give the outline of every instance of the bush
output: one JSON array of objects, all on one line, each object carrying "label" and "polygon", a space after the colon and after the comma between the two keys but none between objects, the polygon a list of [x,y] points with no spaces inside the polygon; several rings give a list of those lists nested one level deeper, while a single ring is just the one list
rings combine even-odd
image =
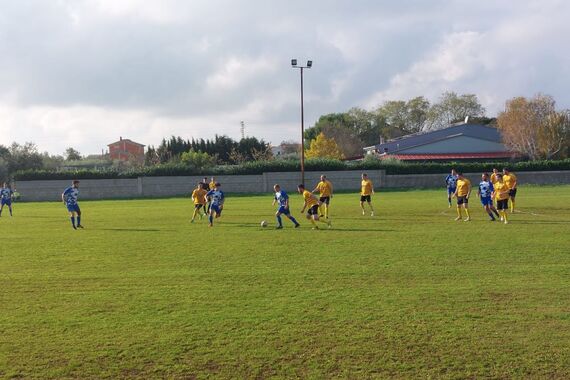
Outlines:
[{"label": "bush", "polygon": [[[225,165],[209,168],[205,167],[201,168],[179,163],[160,164],[155,166],[138,169],[134,168],[124,171],[113,169],[58,171],[42,170],[30,170],[15,172],[14,179],[19,181],[32,180],[89,179],[129,178],[163,176],[232,175],[248,175],[261,174],[265,172],[288,172],[300,170],[300,160],[269,160],[248,162],[240,165]],[[409,163],[396,160],[386,160],[368,159],[357,162],[346,162],[328,159],[310,159],[305,161],[305,171],[373,170],[386,170],[387,174],[395,175],[412,174],[438,174],[447,173],[452,168],[467,173],[489,172],[495,167],[501,169],[506,166],[515,172],[570,170],[570,159],[555,161],[504,162],[492,162],[486,163],[462,162],[438,163],[434,162],[420,163]]]}]

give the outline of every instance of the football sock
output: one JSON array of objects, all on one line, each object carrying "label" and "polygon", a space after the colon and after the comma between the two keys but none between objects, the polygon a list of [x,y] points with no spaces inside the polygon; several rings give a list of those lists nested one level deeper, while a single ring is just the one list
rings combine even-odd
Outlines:
[{"label": "football sock", "polygon": [[470,214],[468,209],[466,207],[465,211],[467,218],[470,218]]},{"label": "football sock", "polygon": [[298,224],[297,220],[292,216],[290,216],[289,219],[296,225]]},{"label": "football sock", "polygon": [[316,226],[315,220],[312,218],[310,218],[310,220],[314,227],[315,226]]},{"label": "football sock", "polygon": [[493,213],[490,211],[489,210],[488,214],[493,221],[495,219]]},{"label": "football sock", "polygon": [[209,219],[210,224],[213,224],[213,216],[214,215],[210,214]]},{"label": "football sock", "polygon": [[508,214],[504,209],[502,213],[503,215],[503,217],[505,221],[508,221],[507,214]]},{"label": "football sock", "polygon": [[461,208],[458,206],[456,210],[457,210],[457,214],[460,219],[462,217]]},{"label": "football sock", "polygon": [[72,226],[75,227],[75,217],[71,217],[70,219],[71,219]]},{"label": "football sock", "polygon": [[500,217],[500,216],[499,212],[495,209],[492,209],[493,213],[498,217]]},{"label": "football sock", "polygon": [[328,218],[329,218],[329,208],[327,205],[325,208],[325,217]]},{"label": "football sock", "polygon": [[79,215],[77,218],[77,225],[81,225],[81,218]]},{"label": "football sock", "polygon": [[282,227],[282,219],[280,215],[277,215],[276,218],[279,226]]},{"label": "football sock", "polygon": [[513,198],[511,201],[511,212],[514,212],[515,208],[515,201]]}]

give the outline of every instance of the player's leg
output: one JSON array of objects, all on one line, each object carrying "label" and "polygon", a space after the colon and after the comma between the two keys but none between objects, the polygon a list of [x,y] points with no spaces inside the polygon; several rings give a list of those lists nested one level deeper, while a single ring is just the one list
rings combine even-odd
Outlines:
[{"label": "player's leg", "polygon": [[466,221],[470,221],[470,215],[468,205],[468,199],[466,198],[463,204],[463,206],[465,213],[467,217],[463,220]]},{"label": "player's leg", "polygon": [[452,193],[450,188],[448,186],[447,190],[448,200],[448,204],[449,206],[447,207],[451,208],[452,204]]},{"label": "player's leg", "polygon": [[457,218],[456,216],[455,220],[458,221],[462,219],[462,213],[461,211],[463,203],[463,198],[458,196],[457,199],[457,205],[456,209],[457,213]]},{"label": "player's leg", "polygon": [[276,227],[277,229],[281,229],[283,228],[281,214],[282,214],[281,210],[278,210],[275,214],[277,222],[277,226]]},{"label": "player's leg", "polygon": [[13,211],[11,201],[9,204],[8,202],[8,207],[10,215],[11,216],[13,216]]},{"label": "player's leg", "polygon": [[489,201],[487,201],[484,206],[485,210],[489,216],[492,222],[493,220],[494,222],[495,218],[491,210],[491,204],[490,206]]},{"label": "player's leg", "polygon": [[77,228],[84,228],[82,224],[81,223],[81,211],[78,205],[76,206],[77,224]]},{"label": "player's leg", "polygon": [[365,196],[362,196],[361,194],[360,201],[360,206],[362,211],[362,215],[365,215],[364,203],[365,201]]},{"label": "player's leg", "polygon": [[195,207],[193,211],[193,214],[191,219],[191,223],[193,223],[195,219],[197,214],[198,214],[201,207],[198,207],[202,205],[195,205]]},{"label": "player's leg", "polygon": [[370,207],[371,212],[371,216],[374,216],[374,209],[372,205],[371,198],[371,196],[368,196],[367,202],[369,207]]},{"label": "player's leg", "polygon": [[3,200],[0,204],[0,218],[4,207],[4,202]]},{"label": "player's leg", "polygon": [[211,205],[209,205],[209,218],[208,216],[209,222],[209,226],[212,227],[213,225],[214,217],[215,219],[216,210],[214,209],[218,208]]},{"label": "player's leg", "polygon": [[71,210],[69,213],[71,222],[73,229],[77,229],[75,222],[76,218],[75,217],[76,214],[75,211]]},{"label": "player's leg", "polygon": [[500,216],[500,215],[498,211],[494,205],[493,202],[493,200],[491,200],[490,205],[489,204],[490,209],[496,216],[498,219]]},{"label": "player's leg", "polygon": [[516,189],[511,189],[509,193],[509,196],[511,204],[510,210],[512,214],[513,213],[515,209],[515,203],[516,193]]}]

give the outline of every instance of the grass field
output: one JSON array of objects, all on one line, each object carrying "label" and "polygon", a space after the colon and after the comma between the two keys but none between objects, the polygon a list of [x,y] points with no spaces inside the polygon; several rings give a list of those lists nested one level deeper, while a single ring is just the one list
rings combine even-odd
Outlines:
[{"label": "grass field", "polygon": [[[189,224],[190,203],[188,199],[139,200],[82,202],[84,231],[72,231],[64,206],[58,203],[17,203],[13,219],[5,211],[0,221],[0,378],[263,378],[570,378],[570,187],[520,187],[518,197],[520,212],[513,215],[509,225],[488,222],[477,200],[472,199],[472,223],[454,222],[454,209],[448,209],[444,191],[378,192],[374,199],[377,217],[360,216],[357,194],[339,194],[332,199],[333,230],[312,231],[305,220],[299,230],[286,221],[284,230],[273,230],[271,195],[227,198],[224,214],[214,228],[208,228],[205,221]],[[292,209],[298,217],[301,206],[300,196],[292,194]],[[262,218],[270,221],[270,228],[259,228]]]}]

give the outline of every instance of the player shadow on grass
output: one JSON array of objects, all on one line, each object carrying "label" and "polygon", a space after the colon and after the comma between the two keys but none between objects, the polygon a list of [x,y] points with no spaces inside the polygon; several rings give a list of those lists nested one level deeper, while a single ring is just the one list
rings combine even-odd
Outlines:
[{"label": "player shadow on grass", "polygon": [[[373,228],[366,229],[364,228],[340,227],[334,226],[330,229],[325,226],[319,225],[319,229],[325,231],[336,231],[341,232],[345,231],[356,232],[393,232],[396,231],[391,229]],[[275,230],[275,226],[270,225],[266,228],[260,227],[260,224],[237,222],[229,222],[224,222],[219,225],[231,225],[228,227],[240,227],[253,228],[261,230]],[[297,230],[305,230],[309,229],[313,226],[307,223],[301,225]],[[295,230],[294,225],[286,226],[284,224],[284,229],[288,229]]]}]

